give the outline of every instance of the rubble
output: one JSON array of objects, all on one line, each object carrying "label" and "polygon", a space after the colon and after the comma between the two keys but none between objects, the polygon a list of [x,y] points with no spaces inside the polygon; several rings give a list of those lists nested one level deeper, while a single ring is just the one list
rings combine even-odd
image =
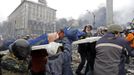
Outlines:
[{"label": "rubble", "polygon": [[77,49],[77,45],[73,45],[72,48],[73,52],[72,50],[72,64],[71,64],[74,75],[75,75],[75,72],[80,62],[80,56]]},{"label": "rubble", "polygon": [[[73,45],[72,50],[73,48],[72,55],[72,68],[74,75],[75,75],[75,72],[80,62],[80,56],[77,49],[77,45]],[[127,66],[126,67],[127,75],[134,75],[134,58],[130,58],[130,63],[125,65]],[[83,70],[83,72],[84,72],[84,71]]]},{"label": "rubble", "polygon": [[[77,45],[73,45],[72,48],[73,49],[72,54],[72,65],[71,63],[72,67],[72,68],[74,75],[76,75],[75,72],[81,60],[80,61],[80,56],[77,49]],[[84,72],[85,66],[83,70],[82,72]]]},{"label": "rubble", "polygon": [[[77,49],[77,45],[73,45],[72,48],[72,62],[71,66],[72,64],[72,68],[74,75],[75,75],[75,72],[80,62],[80,56]],[[126,64],[126,67],[127,75],[134,75],[134,58],[129,58],[131,59],[129,64]],[[1,51],[0,53],[3,54],[7,53],[8,51],[9,50],[5,51]],[[84,73],[84,69],[85,69],[84,67],[83,71]]]},{"label": "rubble", "polygon": [[127,75],[134,75],[134,58],[130,58],[130,63],[126,65]]}]

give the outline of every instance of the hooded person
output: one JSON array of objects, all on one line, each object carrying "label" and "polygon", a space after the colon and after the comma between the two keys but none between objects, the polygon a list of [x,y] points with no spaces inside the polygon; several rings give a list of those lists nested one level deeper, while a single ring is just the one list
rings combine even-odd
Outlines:
[{"label": "hooded person", "polygon": [[54,43],[54,42],[49,44],[48,48],[47,46],[46,48],[48,52],[49,56],[48,58],[47,71],[47,75],[73,75],[73,73],[71,67],[71,62],[70,64],[71,60],[71,43],[67,38],[63,38],[61,42],[59,43]]},{"label": "hooded person", "polygon": [[110,25],[109,25],[108,29],[108,33],[105,34],[102,38],[97,41],[96,46],[96,54],[94,68],[94,75],[126,75],[125,70],[125,64],[127,56],[132,55],[131,52],[131,48],[128,43],[124,38],[122,38],[120,33],[123,31],[122,27],[120,25],[112,24]]},{"label": "hooded person", "polygon": [[9,53],[2,57],[1,63],[2,71],[2,75],[29,75],[28,70],[29,60],[28,62],[31,51],[31,48],[29,44],[26,40],[22,39],[19,39],[17,40],[11,44],[9,49]]}]

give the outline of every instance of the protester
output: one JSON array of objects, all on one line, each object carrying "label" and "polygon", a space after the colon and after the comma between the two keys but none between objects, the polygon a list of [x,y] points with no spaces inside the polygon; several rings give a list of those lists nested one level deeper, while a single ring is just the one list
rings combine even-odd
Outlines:
[{"label": "protester", "polygon": [[77,29],[73,27],[66,27],[56,32],[51,33],[47,33],[43,34],[40,36],[34,39],[28,40],[28,42],[29,42],[31,46],[38,45],[42,45],[47,44],[51,42],[55,41],[60,38],[65,36],[66,37],[71,41],[78,40],[78,38],[82,35],[86,33],[80,31]]},{"label": "protester", "polygon": [[129,32],[126,36],[126,40],[130,43],[130,45],[134,50],[134,31]]},{"label": "protester", "polygon": [[3,57],[2,56],[1,65],[2,71],[2,75],[29,75],[28,67],[29,63],[29,58],[31,49],[29,44],[26,40],[22,39],[20,39],[16,40],[13,44],[11,44],[9,49],[9,53]]},{"label": "protester", "polygon": [[[70,45],[71,45],[72,42],[76,40],[78,40],[78,38],[82,35],[86,33],[81,32],[77,29],[72,27],[65,27],[64,29],[60,29],[62,30],[49,34],[51,33],[45,34],[44,34],[32,40],[29,40],[29,42],[31,46],[42,45],[48,44],[52,42],[57,40],[61,40],[65,37],[71,42]],[[72,75],[73,73],[71,68],[71,64],[72,60],[71,62],[72,56],[71,57],[72,53],[71,51],[69,54],[65,55],[65,57],[64,61],[66,61],[63,73],[65,73],[62,75]],[[31,64],[33,62],[33,63],[37,62],[38,63],[43,60],[41,59],[37,61],[32,61],[31,60]],[[39,59],[37,57],[33,57],[33,54],[32,56],[32,60],[34,60]],[[33,68],[33,66],[39,66],[39,64],[34,64],[30,66],[32,67],[30,68]],[[69,45],[69,49],[71,49],[71,48]],[[43,65],[42,68],[44,67]],[[36,53],[35,54],[36,56]],[[37,72],[37,69],[36,70]],[[39,70],[38,71],[39,73]]]},{"label": "protester", "polygon": [[90,25],[86,25],[88,26],[85,26],[83,31],[87,34],[85,34],[87,38],[88,37],[89,37],[93,35],[92,32],[92,26]]},{"label": "protester", "polygon": [[[67,38],[63,38],[60,42],[61,43],[63,43],[61,44],[57,43],[50,43],[51,46],[48,48],[47,47],[48,52],[50,55],[48,58],[47,73],[47,75],[73,75],[73,73],[71,67],[71,58],[70,60],[72,51],[71,47],[71,43]],[[64,45],[63,46],[61,45],[63,44]]]},{"label": "protester", "polygon": [[97,40],[96,49],[96,55],[94,67],[94,75],[126,75],[125,70],[125,66],[126,56],[128,55],[132,55],[131,52],[131,48],[128,43],[124,38],[120,37],[120,32],[124,31],[123,30],[121,26],[114,24],[110,25],[109,25],[108,29],[108,33],[102,37],[98,42]]},{"label": "protester", "polygon": [[47,33],[40,35],[40,36],[33,39],[28,40],[28,42],[29,42],[31,46],[42,45],[47,44],[56,40],[59,38],[58,32],[53,32],[55,33]]},{"label": "protester", "polygon": [[[80,64],[79,64],[77,69],[76,72],[77,75],[82,75],[82,73],[81,72],[86,62],[87,58],[87,51],[88,49],[87,48],[88,44],[86,43],[82,44],[79,44],[78,47],[78,52],[80,55],[81,60]],[[84,38],[88,37],[92,36],[91,29],[92,31],[92,26],[90,25],[86,25],[84,28],[83,32],[87,33],[79,38],[82,39],[86,39]],[[87,70],[87,69],[86,68],[86,70]]]},{"label": "protester", "polygon": [[[73,72],[71,67],[71,62],[72,62],[72,47],[71,45],[73,41],[78,40],[79,36],[81,36],[83,34],[83,32],[82,33],[78,31],[78,29],[72,28],[71,27],[66,27],[66,28],[62,29],[60,31],[58,31],[58,36],[59,36],[59,39],[56,40],[56,42],[58,42],[63,44],[63,47],[58,48],[57,46],[55,46],[56,48],[53,48],[54,47],[54,45],[51,45],[51,47],[48,48],[53,48],[53,49],[50,50],[48,49],[48,53],[50,53],[49,51],[51,51],[55,53],[51,53],[51,55],[48,57],[48,69],[47,70],[49,70],[47,71],[47,75],[73,75]],[[57,50],[57,48],[59,49]],[[55,52],[55,51],[57,51]],[[51,44],[51,43],[50,43]]]},{"label": "protester", "polygon": [[97,31],[94,35],[95,36],[102,36],[106,34],[107,32],[107,28],[105,27],[99,27],[98,26]]}]

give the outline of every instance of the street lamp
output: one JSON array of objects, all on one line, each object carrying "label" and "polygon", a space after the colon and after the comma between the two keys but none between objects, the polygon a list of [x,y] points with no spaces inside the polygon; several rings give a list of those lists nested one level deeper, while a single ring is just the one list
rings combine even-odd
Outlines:
[{"label": "street lamp", "polygon": [[95,28],[95,17],[96,17],[94,13],[89,11],[88,9],[87,11],[88,13],[93,15],[93,25]]}]

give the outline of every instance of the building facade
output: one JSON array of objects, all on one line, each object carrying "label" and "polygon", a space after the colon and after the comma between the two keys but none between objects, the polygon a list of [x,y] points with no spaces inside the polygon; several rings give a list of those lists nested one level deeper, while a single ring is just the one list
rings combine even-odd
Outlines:
[{"label": "building facade", "polygon": [[56,17],[56,10],[49,7],[47,5],[45,0],[44,1],[42,0],[41,1],[39,0],[39,2],[38,3],[25,0],[22,0],[21,4],[10,14],[8,18],[9,22],[9,23],[11,26],[12,27],[10,32],[15,36],[20,35],[35,34],[39,34],[39,35],[43,33],[47,33],[55,31],[54,30],[54,26],[55,28],[54,24]]}]

